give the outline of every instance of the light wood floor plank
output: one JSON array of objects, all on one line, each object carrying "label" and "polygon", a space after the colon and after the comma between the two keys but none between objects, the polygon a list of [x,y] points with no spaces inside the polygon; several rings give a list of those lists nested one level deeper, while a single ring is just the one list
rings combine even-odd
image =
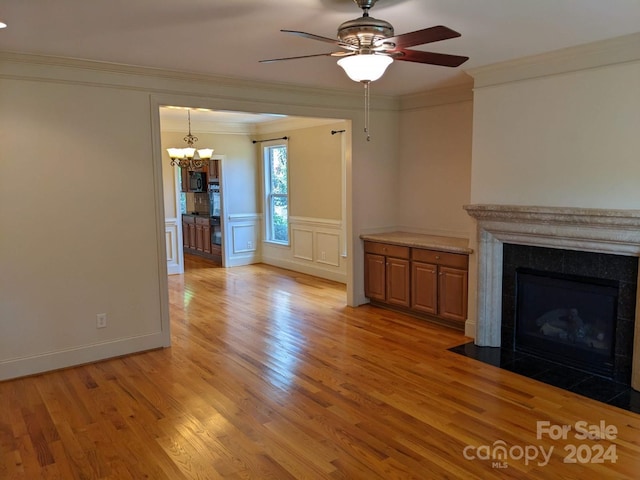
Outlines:
[{"label": "light wood floor plank", "polygon": [[[172,333],[172,347],[31,377],[0,383],[0,479],[225,479],[344,479],[550,479],[637,479],[640,471],[640,415],[624,411],[449,352],[447,348],[469,341],[461,333],[398,313],[367,306],[346,308],[344,285],[264,265],[221,269],[197,257],[186,257],[187,273],[169,277]],[[567,439],[537,438],[537,421],[574,426],[577,421],[616,426],[616,439],[576,440],[572,431]],[[509,447],[553,449],[548,465],[538,459],[510,458],[502,469],[490,459],[465,459],[465,448],[492,447],[502,442]],[[618,460],[599,463],[564,463],[569,444],[603,447],[615,447]]]}]

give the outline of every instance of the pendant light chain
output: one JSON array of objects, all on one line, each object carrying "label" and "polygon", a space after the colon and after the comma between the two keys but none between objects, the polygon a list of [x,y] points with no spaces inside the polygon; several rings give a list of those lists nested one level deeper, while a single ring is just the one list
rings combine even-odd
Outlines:
[{"label": "pendant light chain", "polygon": [[367,141],[370,141],[369,121],[370,113],[370,81],[364,81],[365,97],[365,108],[364,131],[367,136]]}]

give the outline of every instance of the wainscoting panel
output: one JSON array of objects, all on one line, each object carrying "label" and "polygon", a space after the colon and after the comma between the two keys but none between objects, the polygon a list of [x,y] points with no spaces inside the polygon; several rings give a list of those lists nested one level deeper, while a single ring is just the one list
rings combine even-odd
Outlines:
[{"label": "wainscoting panel", "polygon": [[318,263],[339,267],[340,265],[340,232],[332,232],[316,231],[316,258]]},{"label": "wainscoting panel", "polygon": [[312,229],[292,227],[291,229],[292,235],[293,257],[302,260],[313,261],[313,239],[314,233]]},{"label": "wainscoting panel", "polygon": [[335,220],[301,217],[289,217],[291,246],[285,246],[263,242],[262,247],[262,261],[265,263],[335,281],[346,283],[346,263],[343,259],[341,243],[344,234],[342,222]]},{"label": "wainscoting panel", "polygon": [[242,214],[240,215],[228,215],[225,227],[228,233],[225,237],[227,242],[228,248],[225,249],[225,266],[229,267],[252,264],[260,261],[259,249],[260,241],[260,228],[261,216],[258,214]]},{"label": "wainscoting panel", "polygon": [[183,273],[181,258],[181,245],[179,241],[179,235],[178,220],[175,218],[165,218],[165,237],[166,245],[167,267],[168,274],[178,274]]}]

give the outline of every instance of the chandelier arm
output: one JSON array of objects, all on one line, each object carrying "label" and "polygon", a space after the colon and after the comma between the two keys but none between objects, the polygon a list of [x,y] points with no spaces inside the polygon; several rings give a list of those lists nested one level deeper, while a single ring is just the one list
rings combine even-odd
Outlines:
[{"label": "chandelier arm", "polygon": [[186,168],[191,171],[204,167],[214,151],[213,149],[207,148],[198,150],[193,146],[200,139],[191,133],[190,108],[188,111],[188,134],[182,139],[187,143],[188,147],[186,148],[175,148],[167,149],[171,159],[170,166],[177,166],[182,168]]}]

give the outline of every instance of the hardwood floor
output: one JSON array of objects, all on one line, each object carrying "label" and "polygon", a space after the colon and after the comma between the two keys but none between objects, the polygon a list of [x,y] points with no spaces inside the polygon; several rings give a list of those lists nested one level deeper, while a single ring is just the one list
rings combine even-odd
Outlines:
[{"label": "hardwood floor", "polygon": [[[74,368],[0,383],[0,479],[9,479],[359,479],[484,479],[488,478],[637,479],[640,471],[640,416],[516,375],[446,350],[467,340],[459,332],[375,307],[346,308],[343,285],[262,265],[229,269],[211,268],[205,259],[189,258],[187,274],[169,277],[173,347]],[[601,440],[579,439],[582,423],[598,426]],[[572,426],[565,439],[549,437],[564,425]],[[537,422],[548,422],[548,428],[537,438]],[[506,448],[506,456],[490,458],[502,446]],[[553,449],[546,464],[541,456]]]}]

